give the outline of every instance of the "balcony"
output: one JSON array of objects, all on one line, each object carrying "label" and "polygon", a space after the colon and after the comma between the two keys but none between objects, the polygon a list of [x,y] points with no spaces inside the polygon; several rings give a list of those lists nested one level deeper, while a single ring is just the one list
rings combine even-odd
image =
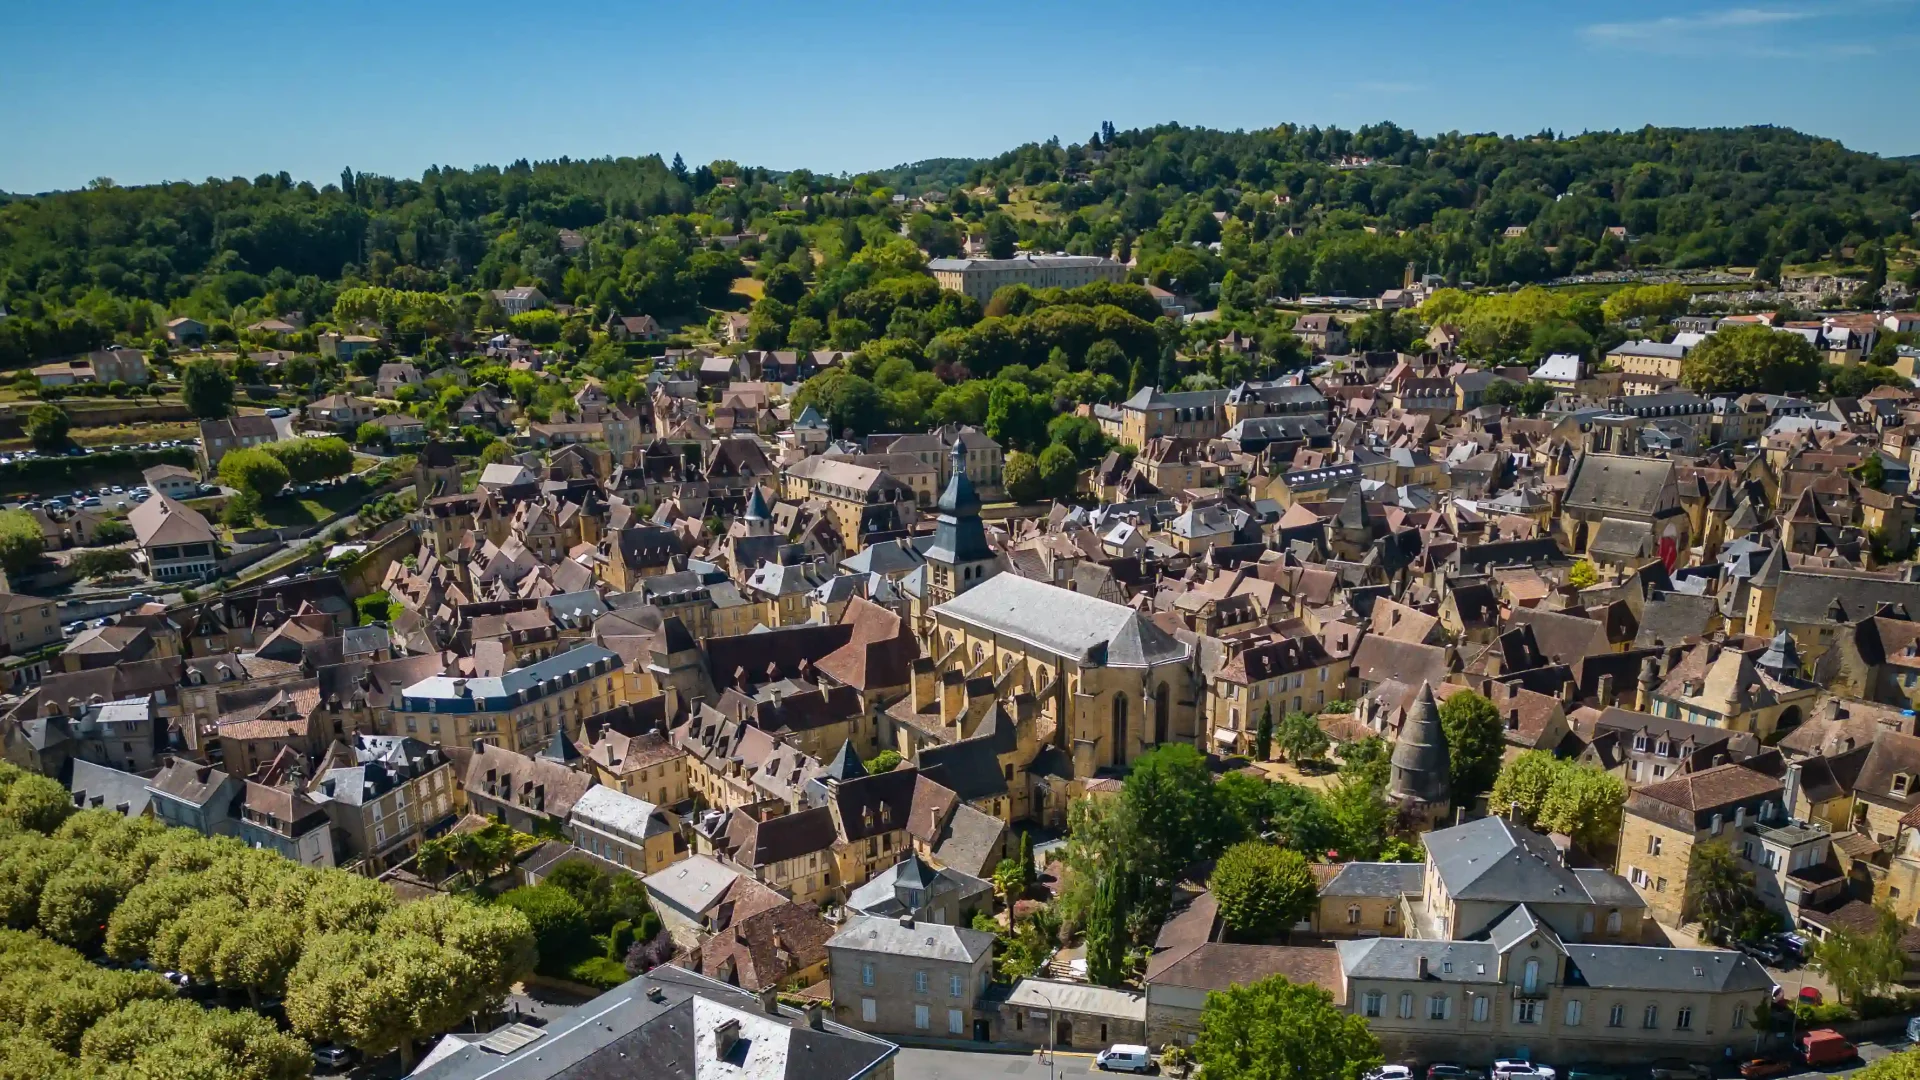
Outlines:
[{"label": "balcony", "polygon": [[1764,842],[1788,848],[1794,848],[1829,837],[1829,830],[1825,824],[1817,821],[1798,822],[1788,821],[1777,825],[1763,824],[1755,821],[1746,827],[1758,838]]}]

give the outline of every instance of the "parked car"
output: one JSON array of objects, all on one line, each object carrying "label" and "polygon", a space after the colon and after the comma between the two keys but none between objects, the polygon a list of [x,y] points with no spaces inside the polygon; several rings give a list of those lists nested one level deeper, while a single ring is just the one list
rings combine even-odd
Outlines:
[{"label": "parked car", "polygon": [[104,506],[103,500],[98,496],[89,496],[81,502],[81,506],[89,508]]},{"label": "parked car", "polygon": [[289,410],[282,407],[273,407],[265,410],[265,415],[270,418],[282,418],[289,415]]},{"label": "parked car", "polygon": [[1794,1049],[1796,1057],[1807,1066],[1817,1068],[1849,1062],[1859,1056],[1856,1047],[1833,1029],[1817,1029],[1803,1033],[1795,1040]]},{"label": "parked car", "polygon": [[1437,1063],[1430,1066],[1427,1071],[1427,1080],[1485,1080],[1486,1075],[1483,1071],[1451,1063]]},{"label": "parked car", "polygon": [[1818,988],[1810,986],[1804,986],[1798,992],[1797,1003],[1815,1006],[1823,1004],[1823,994]]},{"label": "parked car", "polygon": [[1096,1053],[1094,1060],[1096,1067],[1104,1071],[1121,1071],[1141,1073],[1151,1073],[1155,1067],[1151,1053],[1146,1046],[1134,1044],[1116,1044]]},{"label": "parked car", "polygon": [[1740,1076],[1747,1080],[1765,1080],[1793,1072],[1796,1067],[1791,1061],[1774,1058],[1753,1058],[1742,1063],[1738,1069]]},{"label": "parked car", "polygon": [[1652,1063],[1650,1070],[1652,1080],[1712,1080],[1712,1067],[1695,1063],[1679,1058],[1660,1058]]},{"label": "parked car", "polygon": [[1362,1080],[1413,1080],[1413,1071],[1409,1066],[1388,1064],[1380,1066],[1364,1074]]},{"label": "parked car", "polygon": [[1756,942],[1743,942],[1738,945],[1739,950],[1771,967],[1785,967],[1788,961],[1788,954],[1777,943],[1770,940],[1764,940]]},{"label": "parked car", "polygon": [[1920,1043],[1920,1017],[1914,1017],[1909,1020],[1906,1030],[1906,1034],[1907,1040],[1911,1043]]},{"label": "parked car", "polygon": [[350,1049],[331,1044],[322,1044],[314,1047],[313,1054],[314,1062],[319,1065],[331,1067],[337,1067],[347,1064],[351,1061],[352,1053]]},{"label": "parked car", "polygon": [[1548,1066],[1522,1060],[1508,1059],[1499,1059],[1494,1062],[1491,1071],[1491,1076],[1496,1080],[1554,1080],[1556,1075],[1555,1070]]}]

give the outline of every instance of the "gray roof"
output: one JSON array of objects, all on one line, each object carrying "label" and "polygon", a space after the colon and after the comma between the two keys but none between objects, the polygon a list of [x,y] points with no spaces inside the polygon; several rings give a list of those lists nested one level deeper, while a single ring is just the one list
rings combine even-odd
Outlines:
[{"label": "gray roof", "polygon": [[1606,870],[1593,868],[1575,868],[1573,872],[1593,903],[1610,907],[1641,909],[1646,907],[1645,901],[1626,879],[1618,874]]},{"label": "gray roof", "polygon": [[1902,581],[1886,577],[1833,573],[1815,573],[1787,570],[1782,573],[1774,606],[1774,620],[1778,623],[1824,623],[1835,613],[1844,613],[1846,621],[1851,622],[1874,615],[1880,604],[1904,604],[1910,615],[1920,615],[1920,582]]},{"label": "gray roof", "polygon": [[909,926],[896,919],[866,916],[850,918],[845,927],[826,942],[829,948],[886,953],[890,955],[970,964],[991,954],[994,938],[991,934],[962,927],[916,922]]},{"label": "gray roof", "polygon": [[1585,453],[1576,463],[1574,477],[1563,500],[1567,507],[1592,507],[1631,515],[1650,516],[1660,508],[1662,492],[1671,481],[1674,466],[1670,460]]},{"label": "gray roof", "polygon": [[1473,935],[1477,937],[1483,936],[1499,950],[1505,952],[1521,941],[1535,935],[1543,936],[1558,946],[1563,944],[1558,935],[1525,904],[1517,904],[1488,926],[1483,934]]},{"label": "gray roof", "polygon": [[1088,984],[1025,978],[1014,984],[1006,1000],[1007,1005],[1017,1008],[1044,1009],[1145,1022],[1147,1009],[1146,995],[1137,992]]},{"label": "gray roof", "polygon": [[1608,356],[1645,356],[1672,359],[1682,359],[1688,351],[1686,347],[1677,344],[1656,342],[1646,340],[1627,341],[1609,350]]},{"label": "gray roof", "polygon": [[929,260],[927,266],[929,271],[955,271],[1009,269],[1025,267],[1052,268],[1064,268],[1103,265],[1120,266],[1116,261],[1100,256],[1076,255],[1039,255],[1021,252],[1008,259],[956,258],[940,258]]},{"label": "gray roof", "polygon": [[597,674],[618,669],[622,663],[618,655],[597,644],[582,644],[566,651],[495,677],[461,679],[445,675],[436,675],[406,687],[403,693],[408,710],[423,711],[429,701],[439,701],[442,711],[496,710],[510,708],[517,703],[516,696],[523,691],[533,700]]},{"label": "gray roof", "polygon": [[[668,964],[623,984],[555,1018],[542,1028],[512,1023],[487,1035],[462,1034],[455,1046],[411,1075],[424,1080],[597,1080],[642,1076],[652,1080],[713,1080],[724,1076],[749,1080],[847,1080],[870,1075],[898,1052],[897,1045],[826,1020],[811,1028],[801,1011],[778,1006],[770,1013],[752,993]],[[721,1056],[714,1037],[720,1027],[736,1023],[738,1038],[728,1054]]]},{"label": "gray roof", "polygon": [[1390,797],[1435,804],[1447,803],[1450,796],[1450,760],[1431,684],[1423,681],[1414,702],[1410,706],[1391,755]]},{"label": "gray roof", "polygon": [[644,883],[648,891],[671,901],[673,905],[691,913],[700,914],[723,897],[727,888],[741,873],[722,864],[710,856],[694,855],[646,877]]},{"label": "gray roof", "polygon": [[1337,873],[1320,890],[1321,896],[1395,898],[1420,895],[1423,890],[1424,863],[1353,862],[1342,865]]},{"label": "gray roof", "polygon": [[1426,847],[1448,895],[1458,900],[1480,900],[1519,903],[1584,903],[1589,897],[1574,872],[1562,864],[1560,854],[1544,836],[1499,817],[1486,817],[1452,828],[1433,831],[1426,836]]},{"label": "gray roof", "polygon": [[[992,883],[950,868],[936,870],[914,855],[882,871],[848,895],[847,904],[848,913],[894,919],[909,912],[898,896],[895,888],[923,888],[926,893],[925,901],[953,893],[964,899],[991,891]],[[920,884],[912,884],[916,876],[929,879]]]},{"label": "gray roof", "polygon": [[1113,667],[1144,667],[1187,659],[1192,648],[1174,639],[1131,608],[1015,575],[1000,573],[935,609],[935,614],[943,614],[1076,660]]},{"label": "gray roof", "polygon": [[1635,946],[1574,944],[1565,946],[1572,968],[1568,981],[1573,984],[1606,989],[1724,992],[1768,991],[1774,982],[1762,965],[1740,952],[1712,949],[1666,949]]},{"label": "gray roof", "polygon": [[606,786],[595,786],[579,797],[572,808],[571,820],[639,841],[669,831],[669,826],[654,804]]},{"label": "gray roof", "polygon": [[128,817],[139,817],[147,811],[151,795],[147,780],[135,774],[76,758],[72,762],[73,769],[70,785],[77,806],[82,809],[100,808],[119,811]]},{"label": "gray roof", "polygon": [[1489,984],[1499,982],[1499,952],[1490,942],[1432,940],[1382,937],[1339,941],[1335,943],[1343,971],[1348,978],[1419,979],[1419,959],[1424,956],[1428,960],[1427,976],[1429,980],[1444,983],[1466,983]]}]

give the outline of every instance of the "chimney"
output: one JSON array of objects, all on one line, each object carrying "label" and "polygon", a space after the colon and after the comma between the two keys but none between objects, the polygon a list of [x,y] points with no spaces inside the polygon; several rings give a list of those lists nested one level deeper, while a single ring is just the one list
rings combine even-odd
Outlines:
[{"label": "chimney", "polygon": [[899,925],[905,928],[913,929],[914,923],[914,917],[910,912],[902,914],[899,918]]},{"label": "chimney", "polygon": [[1570,677],[1560,685],[1560,696],[1563,706],[1571,706],[1575,699],[1575,685]]},{"label": "chimney", "polygon": [[736,1019],[728,1019],[715,1028],[715,1059],[723,1061],[728,1059],[740,1036],[740,1022]]},{"label": "chimney", "polygon": [[1507,718],[1507,730],[1512,731],[1516,731],[1520,728],[1519,710],[1516,708],[1509,710]]},{"label": "chimney", "polygon": [[773,986],[762,987],[758,994],[759,999],[762,1010],[771,1015],[778,1015],[777,989]]},{"label": "chimney", "polygon": [[1782,800],[1786,817],[1792,819],[1800,785],[1802,765],[1797,762],[1788,766],[1783,781]]},{"label": "chimney", "polygon": [[1429,962],[1428,957],[1424,955],[1418,956],[1418,972],[1417,977],[1423,980],[1429,977]]},{"label": "chimney", "polygon": [[1671,649],[1662,651],[1660,657],[1659,670],[1659,674],[1663,677],[1670,674],[1673,660],[1673,653]]},{"label": "chimney", "polygon": [[1598,680],[1598,691],[1599,705],[1602,709],[1612,706],[1614,698],[1614,677],[1610,674],[1602,674]]},{"label": "chimney", "polygon": [[658,1003],[665,1000],[665,992],[663,987],[656,984],[647,987],[646,996],[648,1000]]},{"label": "chimney", "polygon": [[823,1025],[822,1008],[818,1002],[809,1002],[805,1009],[805,1021],[808,1028],[815,1030],[821,1030]]},{"label": "chimney", "polygon": [[1710,664],[1716,661],[1721,654],[1722,646],[1720,642],[1716,641],[1711,641],[1707,643],[1707,662]]}]

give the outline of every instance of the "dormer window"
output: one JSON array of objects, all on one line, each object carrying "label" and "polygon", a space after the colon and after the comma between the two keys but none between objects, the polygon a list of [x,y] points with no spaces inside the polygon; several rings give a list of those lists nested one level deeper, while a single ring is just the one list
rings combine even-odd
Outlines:
[{"label": "dormer window", "polygon": [[1658,743],[1656,747],[1656,754],[1662,757],[1666,757],[1670,756],[1671,743],[1663,737]]},{"label": "dormer window", "polygon": [[1633,746],[1634,751],[1645,753],[1648,749],[1648,737],[1644,734],[1635,735]]},{"label": "dormer window", "polygon": [[1909,795],[1912,785],[1912,775],[1903,772],[1895,774],[1892,779],[1891,788],[1891,794],[1898,797],[1905,797]]}]

